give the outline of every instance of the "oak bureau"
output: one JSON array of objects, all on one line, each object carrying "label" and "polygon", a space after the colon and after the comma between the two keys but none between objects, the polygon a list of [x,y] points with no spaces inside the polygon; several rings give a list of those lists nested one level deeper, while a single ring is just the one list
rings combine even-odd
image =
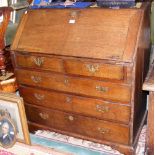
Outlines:
[{"label": "oak bureau", "polygon": [[64,134],[81,138],[108,145],[126,154],[134,154],[138,137],[146,116],[146,94],[142,90],[142,84],[146,75],[150,44],[149,14],[150,12],[148,3],[144,3],[139,9],[119,9],[115,10],[111,9],[96,8],[78,9],[48,9],[30,10],[24,14],[21,21],[11,48],[12,52],[12,56],[15,72],[19,86],[19,92],[24,99],[26,112],[30,131],[41,129],[46,129]]}]

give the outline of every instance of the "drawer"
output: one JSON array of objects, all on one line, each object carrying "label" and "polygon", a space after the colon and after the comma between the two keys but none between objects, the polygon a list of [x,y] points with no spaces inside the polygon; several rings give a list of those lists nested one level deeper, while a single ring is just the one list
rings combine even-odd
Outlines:
[{"label": "drawer", "polygon": [[86,97],[82,97],[73,95],[67,94],[51,91],[47,91],[39,89],[28,87],[21,86],[19,90],[21,95],[24,99],[24,101],[25,101],[32,104],[41,106],[49,108],[52,108],[60,110],[64,110],[69,112],[73,112],[79,114],[81,114],[87,116],[91,116],[96,117],[101,119],[105,119],[112,120],[124,123],[129,123],[130,119],[130,113],[131,107],[115,103],[110,103],[100,99],[95,99]]},{"label": "drawer", "polygon": [[29,106],[28,107],[25,103],[24,107],[25,106],[26,115],[28,120],[30,121],[44,125],[46,125],[50,127],[53,127],[54,121],[53,119],[54,115],[51,111],[43,108],[37,108]]},{"label": "drawer", "polygon": [[79,94],[90,96],[99,97],[108,100],[126,102],[124,103],[130,102],[131,91],[131,87],[127,85],[106,82],[88,79],[86,78],[79,78],[62,75],[58,74],[54,74],[50,73],[33,71],[25,70],[16,70],[16,76],[19,83],[24,84],[35,86],[52,89],[62,91]]},{"label": "drawer", "polygon": [[[92,137],[92,138],[101,140],[105,140],[118,143],[125,144],[129,144],[130,134],[130,130],[129,126],[124,125],[110,122],[96,119],[91,118],[87,117],[78,116],[78,121],[79,125],[77,131],[77,133],[84,135],[88,137]],[[75,122],[76,120],[76,115],[75,117]],[[74,116],[73,119],[74,121]]]},{"label": "drawer", "polygon": [[58,58],[49,56],[48,58],[48,56],[36,55],[32,55],[28,53],[26,54],[15,54],[16,62],[17,66],[22,67],[30,68],[39,69],[52,71],[57,72],[63,72],[63,69],[62,60]]},{"label": "drawer", "polygon": [[61,115],[57,114],[58,111],[52,110],[46,108],[34,106],[31,106],[27,104],[25,104],[25,109],[27,117],[28,120],[35,123],[47,126],[53,128],[60,129],[58,130],[63,130],[71,132],[73,132],[75,131],[77,127],[76,122],[73,124],[70,119],[71,115],[66,113],[62,113],[60,112]]},{"label": "drawer", "polygon": [[[78,134],[88,137],[89,137],[97,139],[120,143],[124,144],[128,144],[129,140],[129,126],[111,122],[100,120],[93,118],[86,117],[63,112],[54,110],[50,110],[46,109],[46,111],[44,108],[40,107],[26,105],[26,111],[29,122],[30,121],[60,130]],[[40,121],[41,118],[44,121]],[[51,114],[52,112],[52,116],[51,118]],[[34,114],[36,115],[38,116],[34,116]],[[49,122],[49,124],[46,123]],[[45,114],[45,119],[44,117]],[[45,120],[45,124],[44,122]]]},{"label": "drawer", "polygon": [[72,105],[72,96],[68,94],[59,93],[52,91],[48,91],[34,88],[21,86],[19,88],[20,95],[24,98],[24,102],[25,101],[32,104],[41,106],[49,108],[55,108],[55,109],[71,111],[73,110]]},{"label": "drawer", "polygon": [[120,80],[124,80],[124,67],[120,65],[116,65],[100,63],[98,61],[98,63],[79,60],[64,60],[64,65],[65,71],[69,74],[74,74],[86,76],[95,77],[102,79],[111,79]]},{"label": "drawer", "polygon": [[69,74],[86,76],[93,77],[100,79],[106,79],[123,81],[126,76],[126,70],[124,66],[120,65],[111,64],[107,64],[99,62],[89,61],[86,59],[81,59],[77,60],[73,59],[66,59],[65,57],[61,58],[53,56],[50,56],[38,54],[39,55],[28,53],[24,54],[20,53],[16,53],[15,55],[16,65],[19,67],[23,67],[37,69],[52,71],[57,72],[65,73]]}]

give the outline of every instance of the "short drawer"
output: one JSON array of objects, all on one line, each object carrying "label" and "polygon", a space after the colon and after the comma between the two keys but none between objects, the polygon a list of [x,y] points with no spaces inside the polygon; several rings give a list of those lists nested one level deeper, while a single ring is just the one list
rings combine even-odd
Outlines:
[{"label": "short drawer", "polygon": [[[82,116],[76,115],[74,115],[70,113],[60,112],[62,111],[51,110],[45,109],[41,107],[41,108],[34,106],[25,105],[26,107],[26,111],[28,119],[28,120],[33,122],[60,130],[78,134],[88,137],[91,137],[97,139],[120,143],[124,144],[128,144],[129,142],[129,126],[110,122]],[[52,112],[52,117],[51,115]]]},{"label": "short drawer", "polygon": [[27,70],[16,70],[16,76],[19,83],[24,84],[41,87],[50,89],[62,91],[72,93],[80,94],[90,96],[99,97],[108,100],[115,101],[119,101],[127,103],[130,102],[131,92],[131,87],[127,85],[115,83],[106,82],[88,79],[89,78],[80,78],[62,75],[58,74],[54,74],[50,73],[33,71]]},{"label": "short drawer", "polygon": [[58,58],[50,56],[48,57],[49,56],[36,55],[32,55],[28,53],[26,54],[15,54],[16,65],[19,67],[23,67],[30,68],[39,69],[52,71],[57,72],[63,72],[63,69],[62,60]]},{"label": "short drawer", "polygon": [[77,60],[64,60],[64,66],[66,73],[70,74],[74,74],[86,76],[94,77],[102,79],[111,79],[120,80],[124,80],[124,76],[125,72],[124,71],[124,67],[120,65],[104,64],[105,63],[87,61]]},{"label": "short drawer", "polygon": [[20,93],[24,100],[25,101],[32,104],[55,109],[71,112],[84,115],[87,116],[91,116],[102,119],[106,119],[124,123],[129,123],[130,119],[130,115],[131,107],[129,106],[119,104],[115,103],[110,103],[105,101],[101,99],[96,99],[67,94],[52,91],[48,91],[29,87],[20,86]]}]

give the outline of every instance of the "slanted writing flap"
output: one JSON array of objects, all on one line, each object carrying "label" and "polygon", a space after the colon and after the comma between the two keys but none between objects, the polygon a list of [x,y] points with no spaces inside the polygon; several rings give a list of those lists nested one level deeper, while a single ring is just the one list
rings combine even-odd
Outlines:
[{"label": "slanted writing flap", "polygon": [[[137,40],[128,33],[131,28],[132,24],[132,20],[135,15],[136,17],[137,9],[122,9],[118,10],[94,8],[90,8],[88,9],[50,9],[30,10],[27,14],[23,23],[24,24],[20,23],[18,37],[16,37],[12,46],[12,50],[23,51],[36,52],[52,54],[61,55],[82,57],[102,59],[111,59],[122,60],[125,49],[131,49],[126,46],[134,46],[130,48],[132,49],[136,45],[129,45],[128,35],[130,39]],[[134,26],[132,32],[137,33]],[[137,19],[135,22],[140,23]],[[130,51],[133,52],[134,50]]]}]

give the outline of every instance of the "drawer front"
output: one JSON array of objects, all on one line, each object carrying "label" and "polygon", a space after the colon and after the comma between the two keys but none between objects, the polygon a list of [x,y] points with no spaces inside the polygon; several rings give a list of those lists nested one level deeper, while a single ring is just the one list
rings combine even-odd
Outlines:
[{"label": "drawer front", "polygon": [[54,121],[53,119],[54,115],[51,111],[43,108],[39,108],[28,106],[25,104],[25,108],[27,119],[30,121],[44,125],[46,125],[50,127],[53,127]]},{"label": "drawer front", "polygon": [[43,106],[43,107],[52,108],[60,110],[64,110],[69,112],[73,112],[79,114],[96,117],[101,119],[105,119],[112,120],[124,123],[129,123],[130,119],[130,106],[126,106],[114,103],[110,103],[106,102],[103,100],[84,97],[55,92],[53,91],[46,91],[44,90],[27,87],[22,86],[21,88],[20,86],[20,93],[26,102],[36,105]]},{"label": "drawer front", "polygon": [[16,59],[16,62],[17,66],[22,67],[32,68],[36,69],[40,69],[52,71],[59,72],[63,72],[63,69],[62,60],[58,58],[52,57],[42,56],[38,55],[22,54],[17,54],[15,55]]},{"label": "drawer front", "polygon": [[75,121],[74,125],[71,120],[73,118],[71,118],[72,116],[71,115],[66,113],[62,113],[60,112],[61,115],[57,114],[58,111],[52,110],[46,108],[34,106],[31,106],[27,104],[25,104],[25,108],[27,117],[28,120],[35,123],[47,126],[53,128],[60,129],[58,130],[63,130],[71,132],[76,132],[76,130],[78,123],[77,125]]},{"label": "drawer front", "polygon": [[105,99],[108,100],[125,102],[126,103],[130,101],[130,95],[131,97],[130,91],[130,87],[126,85],[119,85],[116,83],[111,83],[99,81],[83,78],[70,77],[68,76],[58,74],[54,74],[50,73],[40,72],[25,70],[16,70],[16,76],[19,83],[24,84],[35,86],[52,89],[62,91],[79,94],[90,96],[100,97]]},{"label": "drawer front", "polygon": [[51,91],[47,91],[39,89],[38,89],[27,87],[21,86],[23,87],[19,87],[20,95],[24,98],[24,102],[25,101],[32,104],[41,106],[49,108],[53,108],[61,110],[73,111],[72,105],[73,107],[72,100],[72,96],[68,94],[56,93],[58,92]]},{"label": "drawer front", "polygon": [[101,63],[87,62],[85,60],[85,62],[81,60],[82,61],[74,60],[64,60],[64,67],[66,72],[70,74],[75,74],[80,75],[93,77],[97,77],[101,79],[105,78],[106,79],[124,80],[124,67],[119,65],[105,64]]},{"label": "drawer front", "polygon": [[79,116],[78,118],[79,120],[79,127],[77,132],[86,136],[102,140],[106,140],[108,141],[115,142],[123,144],[127,144],[129,143],[130,135],[130,131],[128,126],[123,125],[115,123],[105,121],[101,120],[93,119],[87,117],[87,118]]},{"label": "drawer front", "polygon": [[[110,122],[105,121],[87,117],[75,115],[68,113],[63,112],[54,110],[49,110],[42,108],[26,105],[26,111],[28,119],[28,120],[33,122],[51,127],[56,129],[74,133],[79,134],[85,136],[91,137],[97,139],[120,143],[124,144],[128,144],[129,140],[129,128],[128,126]],[[45,119],[42,115],[42,118],[39,114],[45,115]],[[34,114],[36,114],[38,118],[36,120],[36,116],[34,116]],[[40,121],[40,119],[44,120],[45,121]],[[52,118],[50,114],[50,113],[52,113]],[[49,117],[46,119],[47,115]],[[49,122],[49,124],[46,123]]]},{"label": "drawer front", "polygon": [[78,60],[72,59],[61,58],[49,56],[41,55],[42,54],[37,55],[29,53],[25,54],[17,53],[15,54],[16,62],[16,63],[18,67],[22,67],[38,69],[46,70],[51,71],[64,73],[76,75],[80,75],[84,76],[95,77],[99,79],[104,79],[117,80],[121,81],[125,80],[126,74],[126,70],[124,66],[111,64],[107,64],[99,62],[90,61],[83,59]]}]

